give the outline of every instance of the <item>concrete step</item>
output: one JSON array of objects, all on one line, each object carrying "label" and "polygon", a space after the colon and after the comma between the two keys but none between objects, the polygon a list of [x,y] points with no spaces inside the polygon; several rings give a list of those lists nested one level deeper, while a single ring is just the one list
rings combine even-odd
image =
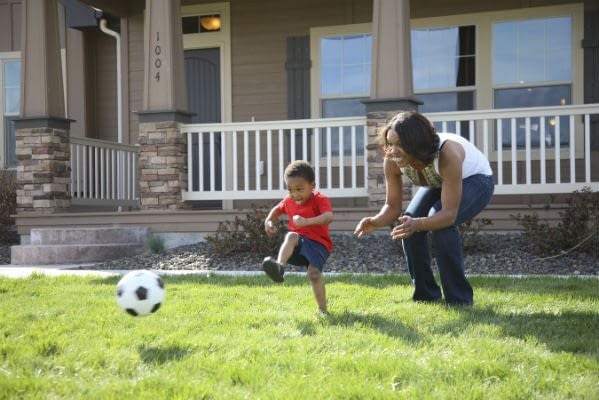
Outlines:
[{"label": "concrete step", "polygon": [[101,262],[113,259],[137,255],[143,253],[145,249],[144,244],[120,243],[107,243],[103,244],[63,244],[41,245],[20,245],[11,247],[11,263],[14,265],[41,265],[64,264],[70,264],[92,262]]},{"label": "concrete step", "polygon": [[30,234],[30,244],[34,245],[95,244],[125,243],[144,244],[149,233],[149,228],[145,227],[110,227],[72,227],[50,228],[32,228]]}]

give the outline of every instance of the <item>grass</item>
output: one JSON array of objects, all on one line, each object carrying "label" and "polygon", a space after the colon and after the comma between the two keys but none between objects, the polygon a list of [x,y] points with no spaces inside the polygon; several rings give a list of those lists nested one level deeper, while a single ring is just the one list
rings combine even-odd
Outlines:
[{"label": "grass", "polygon": [[318,316],[310,288],[304,277],[289,277],[283,285],[273,285],[266,277],[166,276],[167,300],[157,314],[143,318],[131,318],[115,305],[116,278],[33,275],[24,279],[0,278],[0,399],[135,399],[353,399],[413,398],[417,399],[597,399],[599,391],[599,281],[538,277],[524,279],[473,277],[476,305],[470,309],[452,309],[439,304],[413,304],[409,279],[405,275],[327,277],[327,286],[331,316]]}]

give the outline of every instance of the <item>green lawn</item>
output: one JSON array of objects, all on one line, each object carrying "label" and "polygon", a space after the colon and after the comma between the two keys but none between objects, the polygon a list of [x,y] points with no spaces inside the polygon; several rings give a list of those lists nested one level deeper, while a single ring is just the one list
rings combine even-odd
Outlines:
[{"label": "green lawn", "polygon": [[266,277],[164,276],[168,299],[156,315],[133,319],[118,308],[114,297],[117,278],[33,276],[25,279],[0,278],[0,399],[132,399],[335,399],[407,398],[412,399],[595,399],[599,398],[599,282],[595,279],[522,278],[472,278],[476,305],[470,309],[452,309],[440,304],[415,304],[410,299],[412,288],[406,275],[327,277],[330,316],[319,316],[306,277],[288,277],[283,285],[273,285]]}]

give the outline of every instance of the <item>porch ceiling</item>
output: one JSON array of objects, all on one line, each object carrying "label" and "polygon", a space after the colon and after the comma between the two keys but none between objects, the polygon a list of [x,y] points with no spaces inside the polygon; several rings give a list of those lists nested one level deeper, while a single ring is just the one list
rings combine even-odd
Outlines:
[{"label": "porch ceiling", "polygon": [[128,17],[142,12],[145,6],[145,0],[129,0],[125,1],[119,0],[80,0],[81,2],[93,7],[97,8],[111,15],[119,17]]}]

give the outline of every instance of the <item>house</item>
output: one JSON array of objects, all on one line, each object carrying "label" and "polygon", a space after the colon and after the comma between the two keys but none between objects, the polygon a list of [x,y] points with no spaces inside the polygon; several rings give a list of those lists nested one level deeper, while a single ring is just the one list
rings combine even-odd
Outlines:
[{"label": "house", "polygon": [[382,166],[375,142],[376,131],[394,112],[418,108],[442,130],[466,136],[490,157],[496,180],[496,196],[482,216],[493,219],[492,230],[511,230],[519,228],[509,215],[535,208],[543,218],[555,219],[565,195],[586,186],[599,191],[599,3],[595,0],[574,1],[560,0],[513,1],[469,0],[231,0],[224,2],[193,0],[0,0],[0,165],[18,170],[18,230],[25,244],[33,227],[120,225],[144,226],[173,240],[192,241],[253,204],[270,204],[285,194],[281,172],[290,159],[308,158],[317,168],[318,186],[332,197],[337,211],[333,230],[351,230],[359,218],[379,208],[385,198]]}]

